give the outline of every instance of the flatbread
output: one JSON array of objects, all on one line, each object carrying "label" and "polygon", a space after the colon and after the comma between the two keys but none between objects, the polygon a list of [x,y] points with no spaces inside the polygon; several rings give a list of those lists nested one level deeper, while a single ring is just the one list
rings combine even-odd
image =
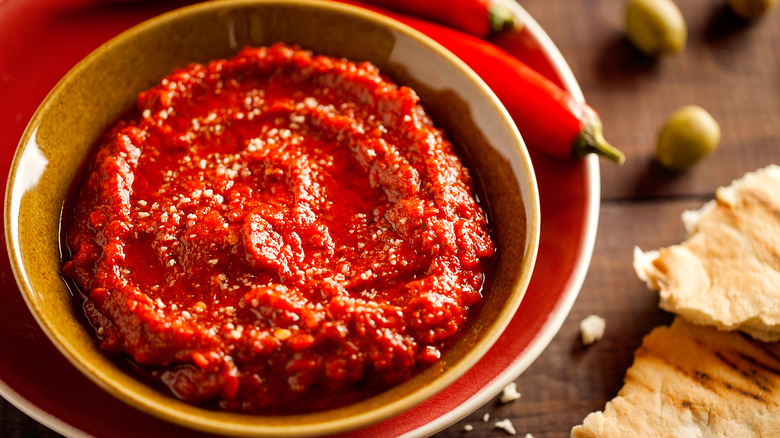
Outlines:
[{"label": "flatbread", "polygon": [[571,438],[651,437],[780,437],[780,343],[767,344],[756,341],[740,333],[719,331],[715,328],[694,325],[678,317],[670,327],[664,326],[655,329],[644,338],[642,346],[636,351],[634,362],[626,373],[624,385],[616,397],[607,403],[603,412],[590,413],[581,424],[571,430]]},{"label": "flatbread", "polygon": [[636,247],[634,257],[634,267],[638,276],[651,288],[660,292],[660,307],[677,314],[696,324],[713,325],[723,330],[741,330],[757,339],[769,342],[780,341],[780,166],[772,165],[746,175],[729,186],[717,190],[716,199],[706,204],[701,210],[683,213],[683,219],[688,235],[686,242],[655,251],[643,252]]}]

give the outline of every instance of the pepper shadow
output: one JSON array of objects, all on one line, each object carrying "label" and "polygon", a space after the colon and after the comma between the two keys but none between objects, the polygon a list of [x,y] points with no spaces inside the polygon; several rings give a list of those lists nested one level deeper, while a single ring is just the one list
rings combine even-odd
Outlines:
[{"label": "pepper shadow", "polygon": [[87,25],[95,20],[105,20],[106,23],[110,23],[109,19],[115,19],[119,17],[130,22],[144,20],[169,11],[195,3],[195,0],[92,0],[68,6],[64,5],[52,18],[66,22],[83,23]]}]

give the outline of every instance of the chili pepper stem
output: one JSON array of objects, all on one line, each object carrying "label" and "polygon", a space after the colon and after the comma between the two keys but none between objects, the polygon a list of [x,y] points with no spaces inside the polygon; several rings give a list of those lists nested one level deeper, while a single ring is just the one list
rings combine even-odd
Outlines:
[{"label": "chili pepper stem", "polygon": [[594,153],[604,157],[620,165],[624,163],[625,157],[622,152],[608,143],[603,135],[602,124],[599,119],[590,119],[583,128],[581,132],[572,143],[572,156],[576,158],[581,158],[590,153]]},{"label": "chili pepper stem", "polygon": [[503,31],[515,28],[519,24],[515,18],[513,13],[509,7],[501,0],[495,1],[489,6],[488,11],[490,23],[490,28],[493,33],[499,33]]}]

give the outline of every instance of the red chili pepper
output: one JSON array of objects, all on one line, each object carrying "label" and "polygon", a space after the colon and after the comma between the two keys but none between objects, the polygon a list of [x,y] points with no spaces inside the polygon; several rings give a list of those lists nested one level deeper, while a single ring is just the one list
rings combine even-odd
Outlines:
[{"label": "red chili pepper", "polygon": [[397,11],[421,17],[438,22],[478,37],[484,38],[495,32],[500,32],[512,28],[515,24],[515,17],[511,10],[504,2],[506,0],[365,0],[370,4],[384,7]]},{"label": "red chili pepper", "polygon": [[528,145],[556,156],[580,158],[590,153],[601,155],[619,164],[624,162],[624,154],[604,140],[601,119],[595,110],[585,103],[579,102],[569,93],[515,57],[492,44],[456,30],[415,18],[387,11],[352,0],[338,0],[342,2],[370,9],[402,22],[434,39],[470,66],[490,87],[507,109]]}]

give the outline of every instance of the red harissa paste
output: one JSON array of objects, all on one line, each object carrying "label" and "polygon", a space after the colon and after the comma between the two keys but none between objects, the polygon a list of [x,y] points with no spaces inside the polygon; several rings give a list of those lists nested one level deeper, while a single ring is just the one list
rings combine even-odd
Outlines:
[{"label": "red harissa paste", "polygon": [[85,176],[66,223],[66,242],[73,256],[63,265],[64,276],[75,281],[86,297],[85,310],[105,350],[125,354],[182,400],[210,408],[252,413],[277,414],[309,412],[354,402],[403,381],[437,360],[467,320],[469,308],[480,299],[486,260],[494,253],[484,213],[473,197],[471,179],[442,132],[433,126],[413,90],[393,84],[372,65],[323,56],[279,43],[269,48],[247,48],[234,58],[178,70],[138,97],[136,107],[102,136],[86,167]]}]

